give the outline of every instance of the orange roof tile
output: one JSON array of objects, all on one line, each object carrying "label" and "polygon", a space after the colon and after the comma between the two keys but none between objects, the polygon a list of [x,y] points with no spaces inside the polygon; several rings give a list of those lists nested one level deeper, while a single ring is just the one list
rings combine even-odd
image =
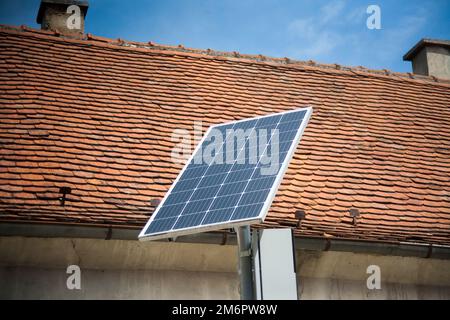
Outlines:
[{"label": "orange roof tile", "polygon": [[[170,137],[175,127],[193,131],[194,120],[202,120],[204,129],[213,124],[310,105],[314,107],[313,115],[267,218],[266,224],[272,226],[295,225],[295,210],[305,210],[305,218],[295,231],[297,235],[334,237],[386,241],[405,241],[450,244],[450,83],[440,79],[397,73],[239,54],[113,40],[89,35],[84,39],[68,39],[51,32],[3,26],[0,32],[0,221],[103,224],[141,228],[153,211],[150,200],[163,197],[181,168],[169,160],[174,143]],[[72,187],[64,206],[59,203],[59,187]],[[360,214],[355,225],[348,211],[357,208]]]}]

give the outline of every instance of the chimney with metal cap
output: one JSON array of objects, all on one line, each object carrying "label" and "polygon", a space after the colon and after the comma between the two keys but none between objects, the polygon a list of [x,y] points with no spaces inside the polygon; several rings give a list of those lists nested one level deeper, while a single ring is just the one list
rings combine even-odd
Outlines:
[{"label": "chimney with metal cap", "polygon": [[446,79],[450,80],[450,40],[446,40],[426,39],[422,39],[402,57],[404,61],[412,61],[413,73],[420,75],[433,76],[437,78]]},{"label": "chimney with metal cap", "polygon": [[37,17],[37,23],[41,24],[41,29],[56,31],[66,35],[78,36],[84,34],[85,18],[88,8],[88,0],[41,0],[41,2]]}]

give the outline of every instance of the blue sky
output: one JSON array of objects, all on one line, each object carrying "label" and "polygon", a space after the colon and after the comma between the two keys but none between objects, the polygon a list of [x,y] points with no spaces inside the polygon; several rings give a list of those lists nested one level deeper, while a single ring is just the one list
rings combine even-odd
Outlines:
[{"label": "blue sky", "polygon": [[[313,60],[324,63],[337,63],[350,66],[363,66],[376,69],[387,69],[408,73],[411,69],[410,62],[402,62],[402,57],[421,37],[450,39],[450,0],[411,0],[407,1],[377,0],[368,1],[354,0],[335,0],[331,1],[311,0],[282,1],[270,0],[173,0],[155,1],[135,0],[131,1],[115,0],[91,0],[86,23],[86,31],[96,35],[122,39],[175,45],[182,44],[187,47],[203,48],[279,57],[286,57],[302,60]],[[39,28],[35,21],[40,0],[0,0],[0,24],[23,25]],[[381,30],[369,30],[366,26],[366,19],[370,16],[365,11],[370,4],[377,4],[381,9]]]}]

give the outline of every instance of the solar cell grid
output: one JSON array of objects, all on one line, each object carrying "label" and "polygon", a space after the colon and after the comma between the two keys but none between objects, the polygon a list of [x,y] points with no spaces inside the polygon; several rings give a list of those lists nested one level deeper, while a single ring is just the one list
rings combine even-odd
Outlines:
[{"label": "solar cell grid", "polygon": [[263,221],[287,166],[288,160],[291,158],[311,114],[311,107],[288,112],[229,123],[211,127],[147,224],[140,234],[140,239],[154,239],[222,228]]}]

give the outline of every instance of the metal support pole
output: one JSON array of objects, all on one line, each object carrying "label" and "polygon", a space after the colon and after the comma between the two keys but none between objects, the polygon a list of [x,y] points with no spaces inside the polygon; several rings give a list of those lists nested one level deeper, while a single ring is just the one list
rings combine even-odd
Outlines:
[{"label": "metal support pole", "polygon": [[254,300],[253,278],[252,263],[251,240],[251,235],[250,226],[236,227],[238,247],[240,286],[240,290],[241,300]]}]

